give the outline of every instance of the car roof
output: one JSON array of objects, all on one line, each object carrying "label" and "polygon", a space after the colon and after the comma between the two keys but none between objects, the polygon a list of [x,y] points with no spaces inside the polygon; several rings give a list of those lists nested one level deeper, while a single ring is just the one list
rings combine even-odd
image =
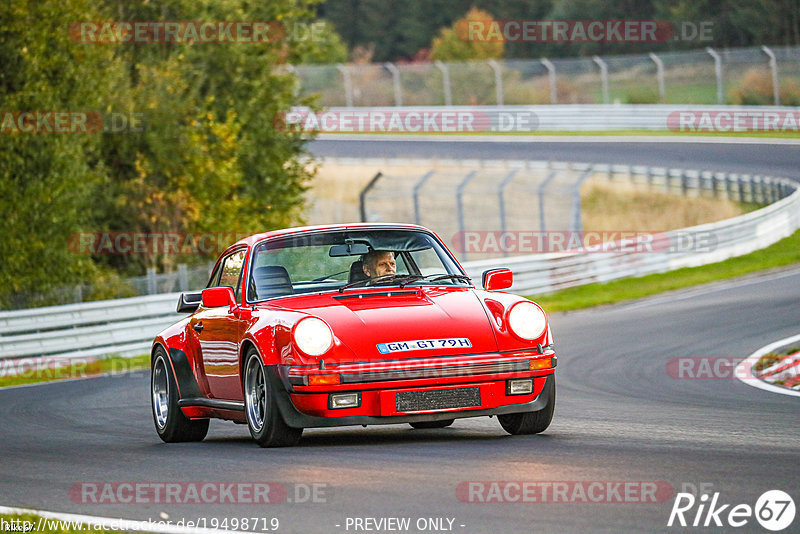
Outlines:
[{"label": "car roof", "polygon": [[255,244],[265,239],[281,236],[330,230],[363,229],[398,229],[419,230],[432,233],[432,231],[424,227],[418,225],[399,223],[344,223],[340,224],[336,224],[296,227],[293,227],[255,234],[241,239],[232,245],[222,254],[223,256],[231,249],[244,245],[251,247]]}]

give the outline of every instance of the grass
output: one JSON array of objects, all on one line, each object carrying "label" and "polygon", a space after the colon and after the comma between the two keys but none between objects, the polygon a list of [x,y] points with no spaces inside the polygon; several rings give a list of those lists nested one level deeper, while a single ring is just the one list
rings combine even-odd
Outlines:
[{"label": "grass", "polygon": [[588,231],[643,231],[664,232],[732,218],[761,207],[754,204],[742,204],[727,199],[698,196],[694,197],[677,195],[665,191],[663,186],[651,186],[626,182],[610,182],[603,176],[599,178],[593,178],[586,182],[581,189],[581,207],[583,228]]},{"label": "grass", "polygon": [[705,266],[679,269],[674,271],[581,286],[543,295],[535,295],[528,297],[538,303],[548,312],[567,311],[617,303],[707,283],[729,279],[761,271],[800,263],[800,230],[790,236],[777,242],[766,248],[741,256]]},{"label": "grass", "polygon": [[[52,364],[45,366],[32,365],[30,361],[24,358],[16,360],[0,360],[0,387],[16,386],[56,380],[115,375],[121,374],[136,370],[149,369],[150,363],[150,354],[146,354],[128,358],[114,356],[103,359],[76,359],[67,366],[54,368]],[[18,371],[16,374],[11,374],[12,369]]]}]

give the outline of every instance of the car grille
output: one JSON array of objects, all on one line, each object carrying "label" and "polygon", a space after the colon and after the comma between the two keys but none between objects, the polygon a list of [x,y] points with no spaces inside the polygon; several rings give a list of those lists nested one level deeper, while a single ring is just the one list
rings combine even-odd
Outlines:
[{"label": "car grille", "polygon": [[450,389],[403,392],[396,393],[396,412],[409,412],[459,408],[476,407],[481,405],[480,392],[480,387],[471,387],[469,388],[456,388]]}]

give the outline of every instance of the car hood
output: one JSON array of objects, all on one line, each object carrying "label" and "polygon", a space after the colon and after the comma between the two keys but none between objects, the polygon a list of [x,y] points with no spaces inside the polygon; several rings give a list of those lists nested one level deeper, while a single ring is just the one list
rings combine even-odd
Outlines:
[{"label": "car hood", "polygon": [[[354,353],[358,361],[380,360],[497,352],[498,348],[493,329],[485,310],[472,289],[431,287],[408,288],[383,288],[379,290],[327,294],[293,298],[281,303],[283,307],[304,311],[321,318],[330,325],[337,339]],[[469,347],[462,342],[406,344],[411,341],[462,339],[469,339]]]}]

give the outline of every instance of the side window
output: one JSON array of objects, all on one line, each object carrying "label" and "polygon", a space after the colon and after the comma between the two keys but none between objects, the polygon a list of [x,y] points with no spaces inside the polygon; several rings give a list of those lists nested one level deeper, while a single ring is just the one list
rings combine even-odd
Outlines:
[{"label": "side window", "polygon": [[241,275],[245,257],[245,250],[241,250],[230,255],[223,261],[221,273],[219,281],[217,285],[221,287],[232,287],[238,300],[241,287]]}]

